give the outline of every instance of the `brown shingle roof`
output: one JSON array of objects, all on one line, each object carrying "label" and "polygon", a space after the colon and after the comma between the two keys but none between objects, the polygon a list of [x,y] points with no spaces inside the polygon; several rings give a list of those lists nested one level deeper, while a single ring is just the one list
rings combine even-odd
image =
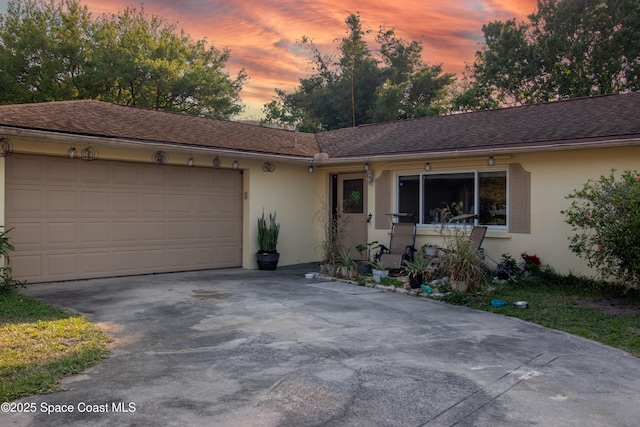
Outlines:
[{"label": "brown shingle roof", "polygon": [[0,125],[25,129],[51,131],[61,133],[133,140],[143,142],[172,143],[182,145],[236,150],[240,151],[306,157],[311,157],[319,151],[314,135],[269,128],[235,122],[203,118],[184,114],[172,113],[89,100],[79,100],[29,104],[7,105],[0,106]]},{"label": "brown shingle roof", "polygon": [[640,92],[617,95],[608,95],[500,109],[377,124],[337,130],[313,135],[239,123],[86,100],[0,106],[0,126],[146,142],[164,143],[298,157],[311,157],[320,152],[327,153],[331,159],[342,158],[440,153],[577,143],[577,142],[640,138]]},{"label": "brown shingle roof", "polygon": [[389,155],[486,149],[544,144],[569,143],[590,140],[622,139],[640,136],[640,92],[618,95],[608,95],[515,107],[444,116],[429,117],[411,120],[362,126],[318,134],[320,149],[331,157],[363,157],[377,155]]}]

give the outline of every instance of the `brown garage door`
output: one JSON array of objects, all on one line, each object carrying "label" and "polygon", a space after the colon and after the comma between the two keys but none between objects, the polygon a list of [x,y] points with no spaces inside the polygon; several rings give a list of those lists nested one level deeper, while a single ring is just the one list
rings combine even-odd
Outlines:
[{"label": "brown garage door", "polygon": [[30,155],[12,155],[6,159],[6,226],[15,228],[9,235],[16,249],[10,260],[14,277],[32,283],[38,282],[241,266],[242,231],[242,180],[240,171],[219,169],[106,161],[94,161]]}]

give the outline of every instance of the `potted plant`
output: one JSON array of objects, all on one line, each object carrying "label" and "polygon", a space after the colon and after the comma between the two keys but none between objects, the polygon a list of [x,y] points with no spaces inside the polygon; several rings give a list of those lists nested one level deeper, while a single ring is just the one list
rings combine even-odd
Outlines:
[{"label": "potted plant", "polygon": [[268,224],[263,210],[262,216],[258,220],[258,241],[259,249],[256,255],[259,270],[276,270],[280,254],[277,251],[277,245],[280,226],[276,221],[276,213],[269,213],[269,220]]},{"label": "potted plant", "polygon": [[356,265],[355,261],[352,259],[351,254],[349,249],[343,249],[339,251],[340,257],[338,261],[338,265],[340,266],[340,272],[341,276],[346,278],[350,276]]},{"label": "potted plant", "polygon": [[388,276],[389,272],[388,268],[383,262],[379,260],[375,260],[372,264],[372,273],[374,281],[378,283],[380,283],[382,279],[383,278]]},{"label": "potted plant", "polygon": [[443,262],[445,274],[448,274],[452,288],[457,291],[466,292],[485,280],[487,272],[486,268],[475,249],[471,245],[467,237],[457,233],[452,239],[444,253]]},{"label": "potted plant", "polygon": [[373,246],[378,244],[377,240],[373,242],[369,242],[365,244],[357,244],[356,248],[360,254],[364,259],[358,262],[358,269],[361,274],[371,274],[372,267],[371,266],[371,251],[376,248]]},{"label": "potted plant", "polygon": [[425,257],[420,254],[416,254],[412,260],[405,260],[403,266],[402,271],[408,274],[410,287],[413,289],[419,288],[423,282],[424,277],[428,274],[430,269],[429,265],[429,261]]},{"label": "potted plant", "polygon": [[430,243],[426,243],[422,246],[423,252],[425,257],[430,258],[437,256],[438,252],[440,249],[440,247],[436,245]]}]

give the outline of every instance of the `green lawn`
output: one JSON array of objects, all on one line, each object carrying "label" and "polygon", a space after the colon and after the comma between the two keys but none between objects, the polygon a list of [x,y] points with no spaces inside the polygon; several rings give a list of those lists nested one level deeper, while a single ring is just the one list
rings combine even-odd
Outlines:
[{"label": "green lawn", "polygon": [[46,393],[56,390],[59,379],[64,376],[80,372],[101,360],[108,355],[107,344],[110,339],[92,323],[82,316],[46,304],[14,292],[0,293],[0,403],[37,393]]},{"label": "green lawn", "polygon": [[[624,350],[640,358],[640,294],[636,291],[627,293],[586,280],[570,276],[564,277],[550,275],[546,277],[524,279],[499,285],[492,284],[476,294],[465,296],[457,295],[451,298],[452,303],[463,304],[472,308],[515,317],[551,328],[564,331]],[[496,308],[491,305],[491,299],[501,299],[507,303],[503,308]],[[512,304],[516,301],[529,301],[529,307],[525,309],[517,308]]]}]

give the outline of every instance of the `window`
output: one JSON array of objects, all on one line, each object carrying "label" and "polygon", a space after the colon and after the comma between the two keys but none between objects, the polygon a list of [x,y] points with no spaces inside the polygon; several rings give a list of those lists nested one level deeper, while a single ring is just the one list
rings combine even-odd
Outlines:
[{"label": "window", "polygon": [[413,214],[419,224],[437,224],[443,221],[452,221],[458,223],[475,223],[477,217],[478,224],[507,227],[507,171],[471,171],[453,173],[404,175],[398,176],[398,212]]}]

